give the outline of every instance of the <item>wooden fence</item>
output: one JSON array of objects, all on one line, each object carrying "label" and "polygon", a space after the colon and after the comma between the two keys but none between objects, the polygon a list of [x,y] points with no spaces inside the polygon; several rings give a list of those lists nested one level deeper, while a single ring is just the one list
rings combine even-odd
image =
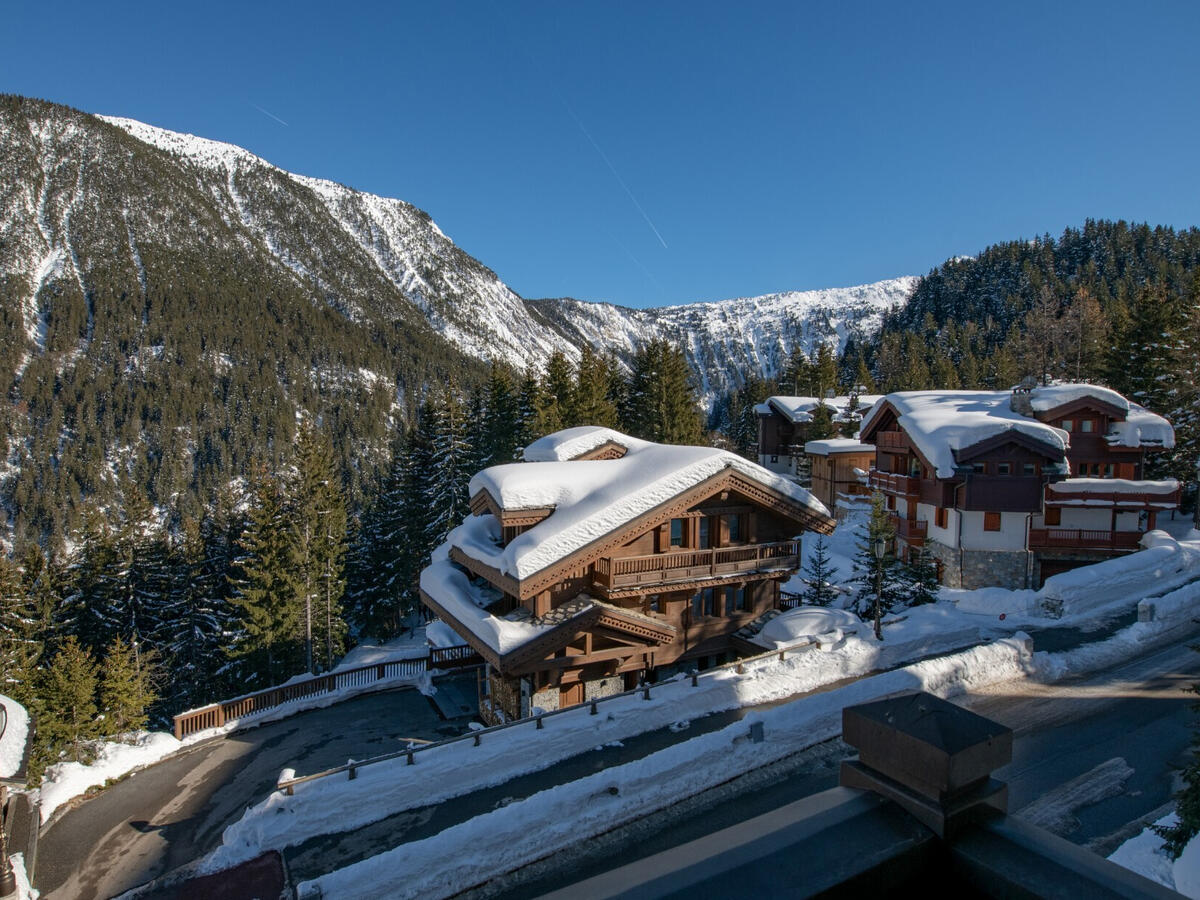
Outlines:
[{"label": "wooden fence", "polygon": [[281,686],[267,689],[186,712],[174,717],[174,730],[177,740],[207,729],[225,726],[227,722],[275,708],[291,702],[329,694],[348,688],[364,688],[406,676],[417,676],[431,670],[464,667],[482,663],[482,659],[468,644],[431,650],[428,656],[411,659],[397,660],[332,672]]}]

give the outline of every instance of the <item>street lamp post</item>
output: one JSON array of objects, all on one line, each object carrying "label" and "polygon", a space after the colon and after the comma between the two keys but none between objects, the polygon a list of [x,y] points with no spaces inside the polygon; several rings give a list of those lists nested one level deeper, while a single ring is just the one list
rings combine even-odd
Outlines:
[{"label": "street lamp post", "polygon": [[8,855],[5,831],[5,810],[7,798],[7,790],[4,785],[0,785],[0,898],[6,898],[15,897],[17,890],[16,878]]},{"label": "street lamp post", "polygon": [[886,551],[886,542],[881,538],[877,538],[874,543],[874,554],[876,559],[875,578],[874,626],[874,633],[877,640],[882,640],[881,620],[882,604],[882,573],[883,561]]}]

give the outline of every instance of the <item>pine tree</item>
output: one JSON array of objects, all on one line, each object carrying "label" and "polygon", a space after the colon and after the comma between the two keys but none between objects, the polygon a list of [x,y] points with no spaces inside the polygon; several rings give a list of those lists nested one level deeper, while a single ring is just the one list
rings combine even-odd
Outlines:
[{"label": "pine tree", "polygon": [[611,385],[613,374],[609,367],[609,361],[595,353],[589,344],[585,343],[582,348],[570,405],[569,425],[590,425],[614,428],[618,425],[617,411],[611,397]]},{"label": "pine tree", "polygon": [[0,693],[6,694],[26,706],[32,705],[35,696],[34,689],[35,676],[44,651],[44,642],[49,621],[37,607],[33,597],[27,593],[21,569],[5,557],[0,556]]},{"label": "pine tree", "polygon": [[109,646],[103,662],[99,687],[100,708],[104,716],[103,730],[106,735],[117,736],[144,729],[148,721],[147,710],[156,699],[157,657],[153,650],[139,651],[118,637]]},{"label": "pine tree", "polygon": [[428,421],[429,468],[424,481],[424,498],[428,515],[426,522],[426,537],[429,547],[436,547],[445,541],[450,531],[458,526],[469,513],[468,485],[474,473],[470,467],[466,417],[455,385],[450,383],[437,402],[422,418]]},{"label": "pine tree", "polygon": [[303,598],[295,576],[298,568],[294,543],[290,538],[283,489],[279,481],[260,468],[251,487],[252,500],[230,579],[231,591],[230,604],[237,617],[234,631],[230,637],[227,653],[236,666],[238,680],[245,685],[278,683],[303,670],[304,652],[302,614]]},{"label": "pine tree", "polygon": [[808,426],[807,435],[808,440],[822,440],[836,436],[836,430],[833,420],[833,408],[820,401],[811,413],[811,420]]},{"label": "pine tree", "polygon": [[484,391],[484,406],[480,426],[480,451],[478,458],[480,468],[516,461],[522,445],[522,422],[519,396],[513,385],[513,380],[509,369],[494,361]]},{"label": "pine tree", "polygon": [[[856,543],[857,550],[852,566],[852,581],[856,586],[854,602],[858,615],[872,618],[877,638],[882,636],[880,624],[881,617],[903,601],[904,591],[897,572],[897,562],[892,549],[895,532],[881,494],[875,492],[871,499],[871,512],[860,541]],[[882,542],[883,557],[876,556],[876,546]]]},{"label": "pine tree", "polygon": [[[1182,786],[1174,796],[1177,822],[1170,826],[1150,826],[1164,840],[1163,848],[1172,859],[1177,859],[1195,835],[1200,832],[1200,729],[1193,724],[1191,745],[1189,751],[1189,761],[1181,771]],[[1200,693],[1200,684],[1193,684],[1187,689],[1193,693]],[[1193,703],[1193,710],[1198,707]]]},{"label": "pine tree", "polygon": [[562,352],[555,350],[547,362],[545,377],[541,380],[534,430],[540,435],[552,433],[566,427],[572,413],[571,404],[574,382],[574,378],[570,364]]},{"label": "pine tree", "polygon": [[295,578],[301,587],[304,610],[306,643],[306,662],[308,671],[314,671],[314,656],[321,656],[314,648],[323,651],[325,669],[332,669],[334,657],[343,654],[346,631],[341,605],[345,584],[343,576],[346,552],[347,515],[341,487],[335,471],[332,447],[326,434],[306,422],[300,433],[297,454],[297,472],[290,505],[291,538],[295,545],[293,554],[297,567]]},{"label": "pine tree", "polygon": [[676,444],[698,444],[703,439],[698,401],[691,383],[691,377],[683,351],[667,341],[655,339],[647,343],[634,357],[623,419],[633,436],[661,443]]},{"label": "pine tree", "polygon": [[68,750],[72,760],[83,761],[86,744],[98,734],[97,710],[95,701],[97,685],[96,665],[90,653],[75,640],[74,636],[69,636],[63,643],[48,667],[43,670],[39,692],[42,699],[38,728],[39,739],[55,750]]},{"label": "pine tree", "polygon": [[899,568],[900,589],[904,592],[904,602],[906,606],[916,606],[936,602],[939,588],[938,572],[936,561],[926,549],[914,549],[911,553],[908,561]]},{"label": "pine tree", "polygon": [[810,605],[828,607],[837,596],[830,583],[832,571],[824,536],[818,534],[812,553],[804,568],[804,579],[807,586],[802,596],[805,603]]}]

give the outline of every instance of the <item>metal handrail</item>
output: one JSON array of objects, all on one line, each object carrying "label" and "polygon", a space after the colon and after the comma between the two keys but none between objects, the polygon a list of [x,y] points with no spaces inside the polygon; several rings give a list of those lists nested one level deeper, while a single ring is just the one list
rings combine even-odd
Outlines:
[{"label": "metal handrail", "polygon": [[408,766],[416,763],[416,754],[469,740],[477,747],[481,744],[483,736],[531,723],[539,730],[543,729],[545,720],[562,714],[579,713],[588,706],[590,716],[598,714],[598,704],[641,693],[645,700],[651,699],[651,690],[689,678],[695,687],[700,679],[731,668],[743,675],[745,664],[760,662],[769,658],[784,660],[788,651],[801,651],[810,649],[807,645],[769,651],[712,668],[702,673],[694,670],[689,674],[677,674],[663,681],[643,684],[623,692],[589,700],[582,703],[475,730],[462,735],[361,760],[351,761],[343,765],[308,775],[278,780],[276,787],[289,795],[293,794],[296,785],[318,780],[344,773],[352,780],[357,777],[357,770],[365,766],[406,757]]}]

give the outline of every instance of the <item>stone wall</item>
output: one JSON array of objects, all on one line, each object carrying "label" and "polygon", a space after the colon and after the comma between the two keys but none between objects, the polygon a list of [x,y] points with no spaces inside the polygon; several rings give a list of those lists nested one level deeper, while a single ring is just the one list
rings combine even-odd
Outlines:
[{"label": "stone wall", "polygon": [[964,550],[962,556],[961,587],[967,589],[995,586],[1013,589],[1020,589],[1028,587],[1030,553],[1026,551],[1002,551]]},{"label": "stone wall", "polygon": [[530,698],[530,706],[528,710],[524,711],[526,715],[534,715],[540,712],[545,713],[559,709],[560,703],[560,688],[556,685],[552,685],[534,693]]},{"label": "stone wall", "polygon": [[585,682],[585,702],[621,693],[625,690],[623,677],[619,675],[614,675],[606,678],[593,680]]},{"label": "stone wall", "polygon": [[941,564],[941,583],[948,587],[957,588],[962,587],[958,551],[934,540],[926,540],[925,550],[936,560]]}]

